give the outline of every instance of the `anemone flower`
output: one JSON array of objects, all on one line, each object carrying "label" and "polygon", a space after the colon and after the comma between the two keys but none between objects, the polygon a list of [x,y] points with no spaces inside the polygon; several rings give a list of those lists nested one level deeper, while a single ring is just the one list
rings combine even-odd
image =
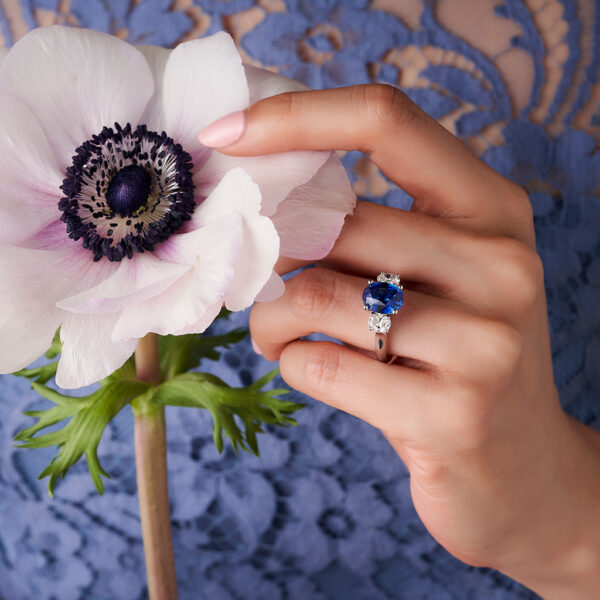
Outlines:
[{"label": "anemone flower", "polygon": [[47,350],[59,326],[63,345],[56,383],[66,389],[96,382],[122,365],[147,333],[169,334],[202,333],[224,306],[237,312],[257,301],[275,299],[285,286],[272,269],[279,255],[305,259],[321,259],[331,248],[356,200],[339,161],[332,153],[296,152],[253,158],[228,158],[201,145],[196,135],[210,123],[263,97],[299,88],[299,84],[262,69],[244,67],[231,38],[225,32],[183,43],[171,50],[150,46],[133,46],[117,38],[96,31],[60,26],[32,30],[9,50],[0,52],[0,370],[5,374],[23,368]]}]

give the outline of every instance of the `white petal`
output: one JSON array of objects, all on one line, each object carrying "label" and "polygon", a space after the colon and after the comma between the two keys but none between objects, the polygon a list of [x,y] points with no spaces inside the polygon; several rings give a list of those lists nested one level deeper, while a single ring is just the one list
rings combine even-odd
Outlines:
[{"label": "white petal", "polygon": [[228,172],[211,194],[196,210],[192,217],[193,226],[202,226],[215,220],[225,214],[236,212],[244,217],[243,228],[243,248],[232,285],[225,298],[227,308],[233,311],[243,310],[251,305],[258,293],[269,279],[279,254],[279,239],[272,221],[267,217],[260,215],[261,203],[261,195],[258,187],[243,169],[235,168]]},{"label": "white petal", "polygon": [[45,253],[14,247],[0,247],[0,373],[11,373],[27,366],[47,350],[60,323],[61,311],[55,308],[52,296],[44,297],[44,289],[51,281],[41,281],[38,260],[43,259]]},{"label": "white petal", "polygon": [[0,47],[0,66],[8,53],[10,49],[11,48],[4,47]]},{"label": "white petal", "polygon": [[21,305],[18,319],[7,319],[3,318],[0,322],[0,373],[11,373],[26,367],[47,351],[61,322],[62,312],[50,304],[38,302],[26,302]]},{"label": "white petal", "polygon": [[109,375],[121,366],[133,353],[137,344],[137,339],[116,342],[111,340],[111,333],[118,318],[119,313],[108,313],[104,314],[70,314],[64,319],[61,329],[61,338],[63,346],[56,377],[56,384],[62,388],[68,389],[81,387],[92,384]]},{"label": "white petal", "polygon": [[200,227],[233,213],[241,214],[248,217],[260,214],[261,208],[261,194],[258,187],[244,170],[238,167],[227,172],[210,194],[195,210],[191,217],[192,228]]},{"label": "white petal", "polygon": [[174,235],[158,247],[156,253],[175,262],[194,266],[165,291],[153,298],[132,304],[123,310],[113,334],[113,339],[118,340],[133,337],[141,337],[151,331],[164,335],[175,333],[203,319],[211,307],[217,303],[221,303],[226,291],[231,284],[242,247],[242,220],[238,214],[230,214],[206,226],[186,234]]},{"label": "white petal", "polygon": [[[62,213],[58,209],[57,205],[62,195],[60,188],[62,175],[49,144],[37,119],[29,108],[17,98],[0,93],[0,242],[5,243],[14,243],[21,242],[52,222],[58,221]],[[63,224],[64,237],[67,238],[66,228]]]},{"label": "white petal", "polygon": [[0,67],[0,91],[18,97],[35,112],[53,148],[58,154],[59,166],[63,172],[70,162],[75,149],[94,134],[99,133],[104,126],[113,126],[114,122],[136,124],[153,92],[154,85],[150,69],[144,56],[132,46],[114,36],[91,30],[55,25],[34,29],[16,42]]},{"label": "white petal", "polygon": [[57,306],[71,312],[80,313],[99,313],[120,311],[128,305],[134,302],[151,298],[161,293],[165,290],[192,267],[187,265],[176,264],[161,260],[149,253],[137,254],[131,260],[122,260],[114,274],[96,286],[88,289],[76,295],[60,300]]},{"label": "white petal", "polygon": [[310,88],[304,84],[295,80],[291,79],[265,69],[249,65],[244,65],[247,80],[250,92],[250,102],[253,103],[270,96],[290,91],[298,91],[309,90]]},{"label": "white petal", "polygon": [[8,373],[25,367],[47,350],[65,313],[55,307],[56,300],[66,293],[77,291],[82,286],[93,284],[108,274],[110,268],[93,263],[91,253],[83,250],[86,255],[90,255],[88,263],[85,256],[72,250],[48,251],[5,246],[0,248],[0,372]]},{"label": "white petal", "polygon": [[81,240],[76,241],[68,237],[66,233],[66,226],[61,220],[56,220],[38,231],[33,236],[28,238],[25,242],[20,243],[21,246],[35,249],[48,250],[52,250],[70,248],[74,250],[86,250],[83,249]]},{"label": "white petal", "polygon": [[182,335],[203,333],[213,322],[220,312],[222,307],[222,302],[217,302],[206,310],[204,314],[200,319],[188,326],[174,332],[173,335]]},{"label": "white petal", "polygon": [[332,155],[311,181],[295,189],[279,207],[272,219],[280,236],[282,256],[306,260],[314,260],[322,258],[328,254],[340,233],[346,215],[352,212],[356,203],[356,198],[343,167],[336,155]]},{"label": "white petal", "polygon": [[256,301],[261,302],[270,302],[280,297],[285,292],[285,283],[281,277],[277,273],[273,272],[267,282],[256,297]]},{"label": "white petal", "polygon": [[141,52],[144,56],[152,73],[154,84],[154,91],[144,110],[139,122],[147,125],[148,129],[160,133],[166,128],[164,120],[163,97],[164,76],[166,65],[172,50],[156,46],[148,45],[136,45],[137,50]]},{"label": "white petal", "polygon": [[211,36],[182,43],[173,50],[167,62],[164,78],[163,98],[165,114],[166,132],[189,153],[201,146],[197,138],[200,131],[215,120],[232,112],[244,109],[249,105],[248,87],[241,59],[230,36],[222,31]]},{"label": "white petal", "polygon": [[243,169],[259,187],[262,196],[261,213],[266,216],[270,216],[274,214],[280,204],[294,188],[307,182],[312,178],[330,156],[330,152],[290,152],[253,157],[237,157],[229,156],[216,152],[212,152],[209,159],[195,175],[194,180],[197,193],[202,196],[207,196],[221,179],[225,173],[234,168],[239,167]]},{"label": "white petal", "polygon": [[244,220],[243,248],[236,269],[235,275],[231,285],[225,296],[225,305],[229,310],[236,311],[243,310],[251,305],[260,291],[271,276],[275,264],[279,255],[279,238],[276,230],[271,220],[265,217],[258,216],[253,218],[248,218]]}]

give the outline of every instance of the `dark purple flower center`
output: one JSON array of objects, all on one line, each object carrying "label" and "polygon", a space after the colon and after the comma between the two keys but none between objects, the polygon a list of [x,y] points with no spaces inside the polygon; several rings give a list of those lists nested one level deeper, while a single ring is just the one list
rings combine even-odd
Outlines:
[{"label": "dark purple flower center", "polygon": [[137,165],[129,165],[117,172],[110,181],[106,195],[107,205],[116,213],[123,217],[131,216],[139,209],[146,204],[149,196],[151,184],[151,177],[148,171],[144,167]]},{"label": "dark purple flower center", "polygon": [[68,167],[61,188],[65,194],[58,206],[70,238],[81,241],[83,247],[93,252],[96,262],[104,257],[111,261],[119,261],[126,257],[131,259],[135,252],[151,251],[189,220],[195,208],[193,177],[191,156],[163,132],[159,134],[148,130],[145,125],[139,125],[134,132],[128,122],[124,128],[115,122],[114,129],[106,127],[77,148],[72,165]]}]

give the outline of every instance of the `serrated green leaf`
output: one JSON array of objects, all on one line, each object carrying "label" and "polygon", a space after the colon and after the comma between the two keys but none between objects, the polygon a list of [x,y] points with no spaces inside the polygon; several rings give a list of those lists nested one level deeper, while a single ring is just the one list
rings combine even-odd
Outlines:
[{"label": "serrated green leaf", "polygon": [[[85,454],[92,479],[99,493],[103,494],[103,484],[101,476],[109,477],[100,464],[97,455],[97,449],[106,426],[120,411],[123,407],[148,390],[149,384],[137,381],[118,380],[109,382],[88,396],[78,398],[64,395],[35,381],[32,385],[38,393],[56,405],[45,411],[31,411],[29,415],[38,418],[38,422],[17,434],[16,439],[22,443],[19,447],[30,448],[38,448],[56,445],[60,451],[38,478],[49,477],[48,489],[51,496],[59,476],[63,478],[69,468]],[[69,418],[71,419],[62,429],[36,436],[36,432]]]},{"label": "serrated green leaf", "polygon": [[50,359],[54,358],[59,355],[62,351],[62,343],[60,337],[60,327],[56,332],[53,339],[52,343],[50,347],[45,354],[46,358]]},{"label": "serrated green leaf", "polygon": [[23,377],[42,384],[46,383],[56,375],[58,364],[58,360],[39,367],[28,369],[23,369],[12,374]]},{"label": "serrated green leaf", "polygon": [[217,319],[229,319],[229,318],[232,313],[233,312],[229,310],[223,306],[220,311],[216,318]]},{"label": "serrated green leaf", "polygon": [[[229,439],[236,452],[241,448],[259,455],[257,433],[263,433],[262,424],[297,425],[297,421],[287,415],[303,408],[303,404],[282,400],[276,396],[283,390],[260,391],[256,387],[256,383],[246,388],[232,388],[216,377],[209,374],[192,372],[180,374],[149,391],[143,400],[165,406],[182,406],[208,409],[213,419],[213,439],[220,453],[223,448],[223,431]],[[274,371],[259,380],[264,385],[273,379],[278,372]],[[244,427],[243,432],[236,421],[236,415],[242,422]]]},{"label": "serrated green leaf", "polygon": [[237,329],[225,334],[216,336],[199,335],[195,334],[176,336],[159,336],[159,350],[162,380],[166,381],[182,373],[189,371],[198,367],[203,359],[218,360],[221,354],[216,348],[227,348],[243,339],[249,333],[245,330]]}]

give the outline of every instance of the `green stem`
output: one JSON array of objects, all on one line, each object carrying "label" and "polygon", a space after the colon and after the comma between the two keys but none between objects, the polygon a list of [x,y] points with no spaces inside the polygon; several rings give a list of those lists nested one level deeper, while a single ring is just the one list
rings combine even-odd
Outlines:
[{"label": "green stem", "polygon": [[[171,536],[167,476],[166,431],[164,408],[150,403],[137,403],[133,404],[135,448],[138,493],[148,588],[150,600],[177,600],[177,594],[175,568]],[[135,355],[137,379],[154,384],[160,384],[158,341],[156,334],[148,334],[138,344]]]}]

